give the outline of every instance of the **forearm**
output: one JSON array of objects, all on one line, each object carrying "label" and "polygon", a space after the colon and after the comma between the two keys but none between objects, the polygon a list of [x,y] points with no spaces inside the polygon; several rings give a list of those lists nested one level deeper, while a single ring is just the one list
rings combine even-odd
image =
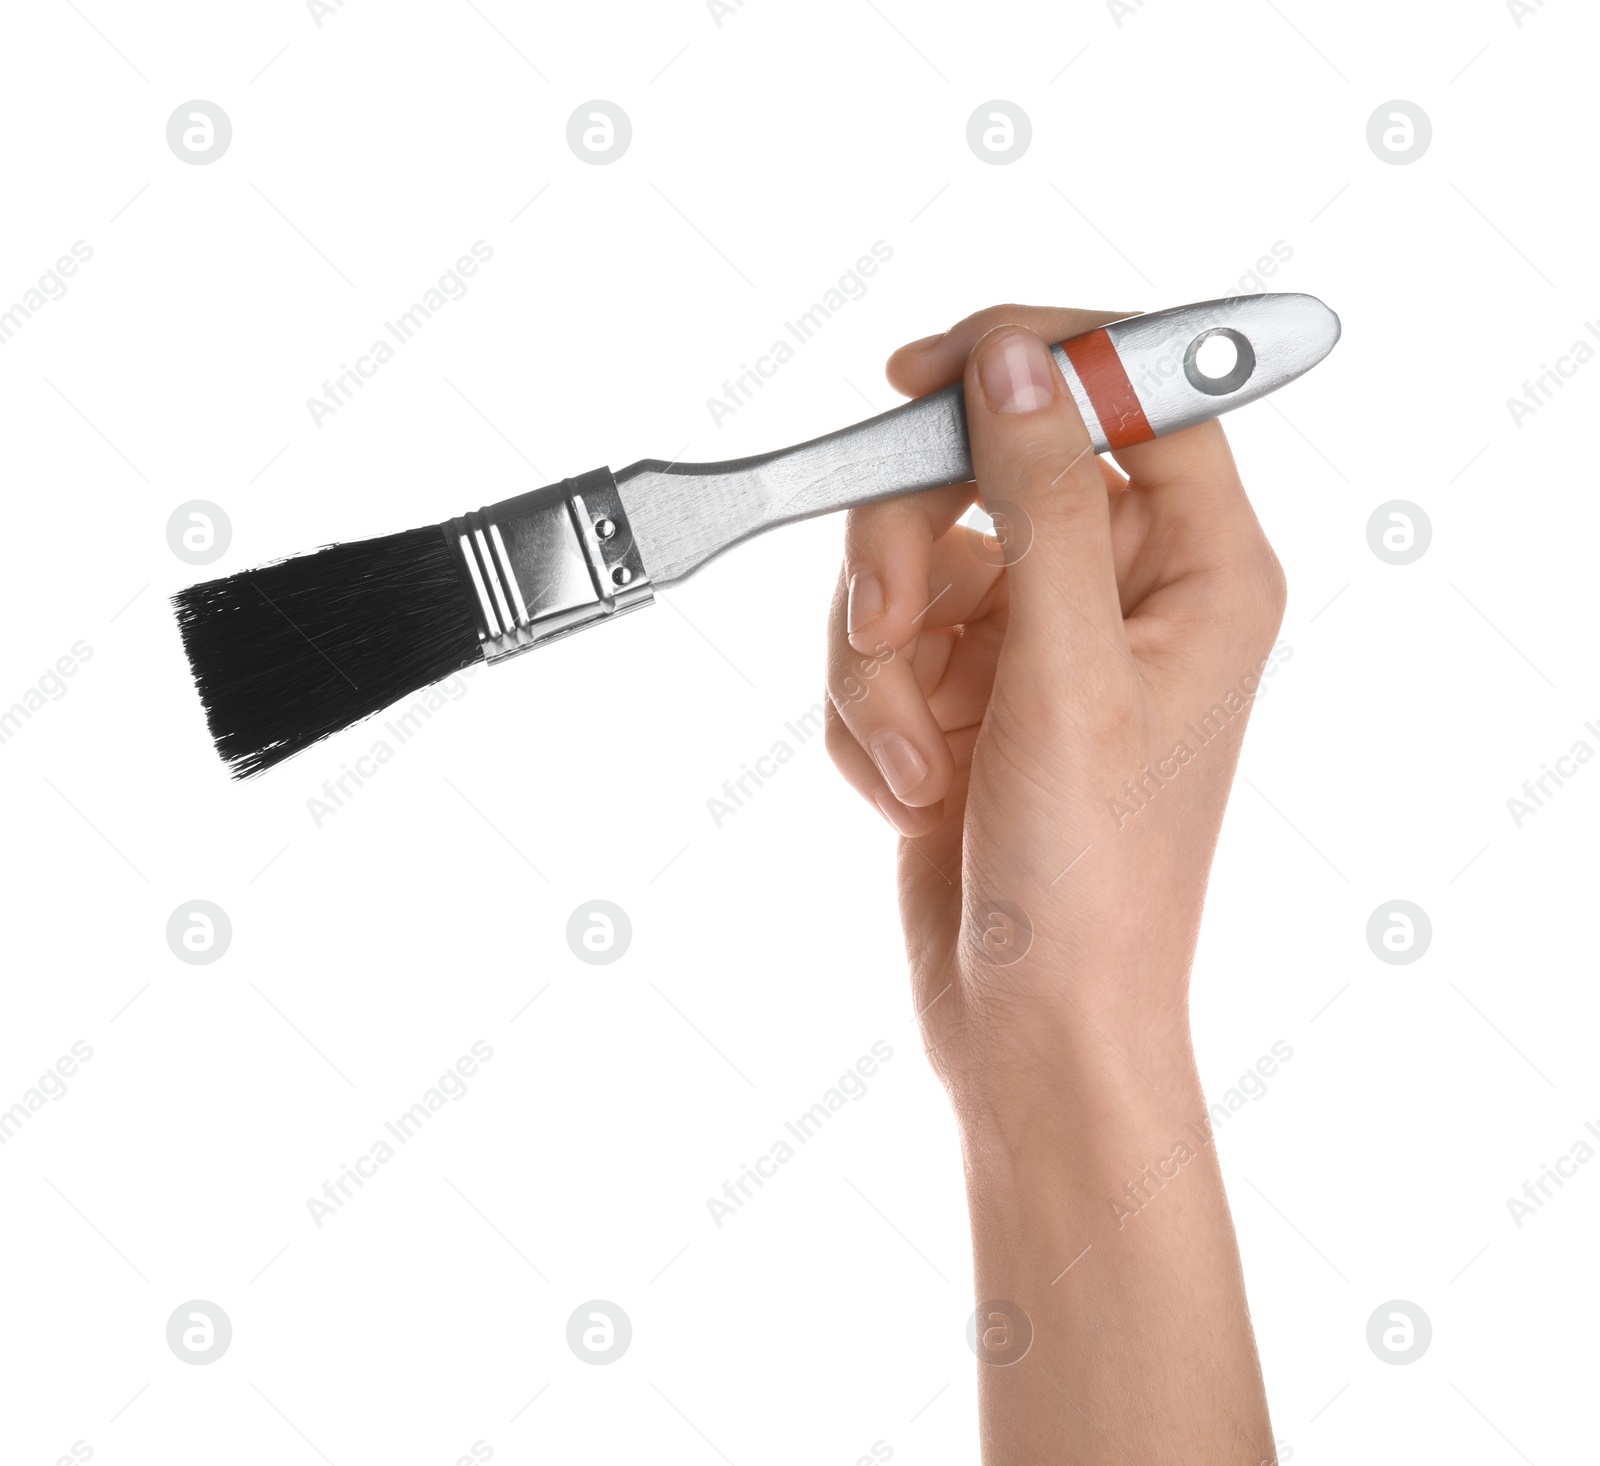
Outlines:
[{"label": "forearm", "polygon": [[[960,1101],[974,1242],[983,1457],[988,1466],[1054,1461],[1250,1466],[1274,1461],[1274,1448],[1232,1224],[1187,1033],[1139,1043],[1100,1015],[1080,1025],[1048,1086],[1032,1076]],[[1021,1361],[1003,1364],[1012,1327],[980,1303],[1017,1304],[1031,1323],[1033,1341]]]}]

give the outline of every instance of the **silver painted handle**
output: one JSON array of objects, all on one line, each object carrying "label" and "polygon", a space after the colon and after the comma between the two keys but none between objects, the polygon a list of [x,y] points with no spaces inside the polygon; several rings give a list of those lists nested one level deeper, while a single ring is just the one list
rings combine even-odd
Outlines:
[{"label": "silver painted handle", "polygon": [[[929,488],[966,482],[972,475],[962,388],[957,384],[807,443],[744,459],[706,465],[642,460],[616,474],[616,483],[646,572],[657,587],[682,579],[726,549],[776,526]],[[1124,319],[1051,348],[1099,453],[1207,421],[1272,392],[1320,363],[1340,337],[1339,318],[1315,297],[1301,294],[1267,294],[1201,303]],[[1233,344],[1235,365],[1220,377],[1206,377],[1198,362],[1201,343],[1220,335]]]}]

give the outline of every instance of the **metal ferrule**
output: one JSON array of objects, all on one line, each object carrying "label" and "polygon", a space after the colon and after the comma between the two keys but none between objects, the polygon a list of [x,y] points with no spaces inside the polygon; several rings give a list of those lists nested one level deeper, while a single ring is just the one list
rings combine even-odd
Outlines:
[{"label": "metal ferrule", "polygon": [[485,661],[496,662],[652,601],[653,593],[610,469],[602,468],[501,502],[446,522],[442,528],[470,594]]}]

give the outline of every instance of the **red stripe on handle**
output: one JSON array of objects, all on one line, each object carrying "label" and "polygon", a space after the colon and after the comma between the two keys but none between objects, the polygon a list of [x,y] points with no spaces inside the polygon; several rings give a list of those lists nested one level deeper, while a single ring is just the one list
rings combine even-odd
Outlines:
[{"label": "red stripe on handle", "polygon": [[1063,343],[1063,349],[1079,375],[1111,448],[1117,449],[1152,440],[1156,436],[1107,330],[1100,329]]}]

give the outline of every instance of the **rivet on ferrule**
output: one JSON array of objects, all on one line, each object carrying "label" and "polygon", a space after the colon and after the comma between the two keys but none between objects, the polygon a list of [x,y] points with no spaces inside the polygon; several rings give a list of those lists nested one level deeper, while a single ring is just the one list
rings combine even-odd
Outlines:
[{"label": "rivet on ferrule", "polygon": [[484,660],[496,662],[615,615],[650,604],[654,593],[630,531],[611,470],[603,468],[529,492],[448,521],[441,527],[465,582],[469,587]]}]

